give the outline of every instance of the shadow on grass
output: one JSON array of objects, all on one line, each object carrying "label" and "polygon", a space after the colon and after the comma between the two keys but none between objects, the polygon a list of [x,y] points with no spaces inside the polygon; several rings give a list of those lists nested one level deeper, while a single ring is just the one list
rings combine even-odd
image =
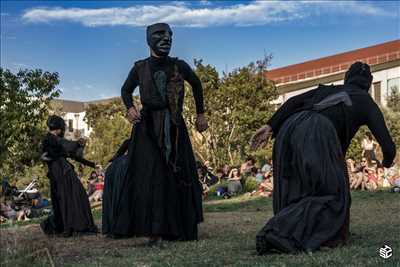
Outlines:
[{"label": "shadow on grass", "polygon": [[270,210],[272,209],[272,199],[263,197],[254,197],[242,195],[226,199],[216,198],[212,198],[203,202],[205,212],[226,212],[243,211],[250,212]]}]

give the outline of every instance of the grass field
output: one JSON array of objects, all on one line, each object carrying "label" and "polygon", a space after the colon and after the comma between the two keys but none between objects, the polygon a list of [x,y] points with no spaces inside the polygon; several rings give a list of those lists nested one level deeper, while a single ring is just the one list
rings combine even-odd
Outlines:
[{"label": "grass field", "polygon": [[[36,221],[26,225],[3,226],[0,230],[0,249],[1,255],[0,266],[53,266],[94,266],[262,266],[400,266],[400,195],[383,191],[374,193],[366,192],[354,192],[351,213],[351,236],[349,245],[334,249],[325,248],[315,253],[293,255],[279,254],[272,254],[258,257],[255,252],[255,236],[257,232],[272,215],[272,203],[271,199],[240,197],[227,200],[209,200],[204,203],[205,215],[205,222],[200,225],[200,241],[192,242],[166,242],[165,248],[148,248],[144,246],[146,239],[134,239],[112,240],[99,235],[68,238],[50,238],[42,234]],[[386,260],[379,257],[378,250],[385,243],[393,248],[393,256]],[[95,217],[100,218],[100,212],[95,212]]]}]

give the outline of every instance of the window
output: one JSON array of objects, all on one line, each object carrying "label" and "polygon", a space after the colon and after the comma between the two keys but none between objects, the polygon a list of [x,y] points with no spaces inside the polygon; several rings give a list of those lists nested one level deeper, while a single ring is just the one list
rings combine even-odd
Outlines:
[{"label": "window", "polygon": [[375,82],[374,84],[373,82],[374,94],[374,98],[375,102],[379,105],[381,104],[381,82]]},{"label": "window", "polygon": [[68,121],[68,130],[69,132],[73,132],[73,121],[74,120],[70,119]]}]

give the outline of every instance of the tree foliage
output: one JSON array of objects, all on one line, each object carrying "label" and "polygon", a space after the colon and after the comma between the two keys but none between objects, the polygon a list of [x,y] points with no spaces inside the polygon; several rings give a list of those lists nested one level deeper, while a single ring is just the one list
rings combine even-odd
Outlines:
[{"label": "tree foliage", "polygon": [[125,117],[126,113],[126,109],[119,98],[110,102],[102,104],[91,104],[86,111],[85,120],[92,129],[86,151],[87,158],[105,167],[107,162],[117,150],[119,146],[125,139],[129,138],[132,126]]},{"label": "tree foliage", "polygon": [[[272,82],[266,79],[264,73],[271,57],[265,57],[264,59],[233,71],[220,78],[215,68],[209,65],[204,65],[202,61],[195,60],[195,70],[203,85],[205,99],[206,115],[209,119],[209,129],[203,134],[197,134],[194,128],[195,114],[195,109],[194,104],[190,97],[187,98],[185,104],[185,116],[189,122],[189,128],[192,134],[192,141],[198,157],[203,160],[210,160],[214,166],[219,166],[226,163],[233,164],[238,164],[249,152],[249,140],[254,131],[265,124],[266,120],[273,114],[274,107],[271,103],[277,96],[277,92],[276,88]],[[190,90],[188,90],[191,97]]]},{"label": "tree foliage", "polygon": [[51,99],[59,95],[59,90],[55,88],[59,83],[58,73],[45,72],[39,69],[31,70],[21,70],[15,74],[7,69],[0,68],[0,140],[0,165],[3,176],[10,176],[10,178],[15,178],[25,172],[27,167],[33,166],[38,162],[40,154],[40,142],[46,130],[46,121],[48,114]]},{"label": "tree foliage", "polygon": [[387,100],[387,105],[392,111],[396,112],[400,112],[400,89],[396,86],[394,86],[390,88],[390,92],[389,96]]}]

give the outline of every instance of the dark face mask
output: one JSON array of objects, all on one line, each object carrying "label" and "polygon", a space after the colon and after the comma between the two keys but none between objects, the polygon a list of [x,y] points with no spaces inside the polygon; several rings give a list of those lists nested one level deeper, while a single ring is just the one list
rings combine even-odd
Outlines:
[{"label": "dark face mask", "polygon": [[63,138],[65,134],[65,128],[61,129],[60,133],[57,135],[62,138]]},{"label": "dark face mask", "polygon": [[172,44],[172,32],[168,24],[161,23],[157,23],[157,24],[150,25],[147,29],[147,42],[150,47],[157,56],[164,57],[168,55],[170,51]]}]

